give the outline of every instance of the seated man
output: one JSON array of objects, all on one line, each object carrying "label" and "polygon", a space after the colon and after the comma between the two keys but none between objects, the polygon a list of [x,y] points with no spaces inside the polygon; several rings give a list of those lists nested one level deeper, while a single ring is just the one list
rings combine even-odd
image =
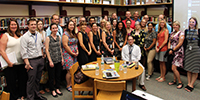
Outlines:
[{"label": "seated man", "polygon": [[[131,36],[128,36],[128,44],[123,47],[122,50],[121,55],[122,53],[122,60],[127,61],[135,61],[137,60],[138,62],[140,60],[141,56],[141,52],[140,47],[134,44],[134,41],[133,36],[129,35]],[[145,70],[143,66],[140,62],[137,63],[143,68],[143,73],[140,75],[139,80],[139,86],[142,90],[146,91],[146,89],[144,85],[145,75]]]}]

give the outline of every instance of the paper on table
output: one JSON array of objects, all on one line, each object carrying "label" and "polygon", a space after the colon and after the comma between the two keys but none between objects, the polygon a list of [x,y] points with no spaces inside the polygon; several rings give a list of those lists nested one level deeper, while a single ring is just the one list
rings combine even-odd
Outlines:
[{"label": "paper on table", "polygon": [[110,65],[111,68],[114,69],[115,69],[114,64]]},{"label": "paper on table", "polygon": [[[15,52],[10,52],[12,53],[7,54],[8,59],[13,63],[13,64],[18,63]],[[4,69],[8,67],[8,64],[7,63],[2,56],[0,56],[0,60],[2,69]]]}]

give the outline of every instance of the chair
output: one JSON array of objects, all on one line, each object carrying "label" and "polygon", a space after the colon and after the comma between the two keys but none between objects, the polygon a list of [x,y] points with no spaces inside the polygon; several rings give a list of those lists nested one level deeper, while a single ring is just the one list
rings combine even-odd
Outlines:
[{"label": "chair", "polygon": [[[75,98],[93,98],[93,95],[88,95],[90,94],[84,95],[80,94],[80,91],[93,91],[93,83],[94,83],[92,79],[88,79],[86,82],[79,84],[75,84],[74,79],[74,74],[77,70],[79,65],[77,61],[76,63],[71,66],[70,71],[71,76],[72,88],[72,100],[75,100]],[[79,95],[75,95],[75,91],[79,91]]]},{"label": "chair", "polygon": [[[120,100],[122,93],[122,91],[126,89],[126,81],[106,81],[94,79],[94,96],[95,100]],[[97,90],[99,90],[98,94],[97,91]]]}]

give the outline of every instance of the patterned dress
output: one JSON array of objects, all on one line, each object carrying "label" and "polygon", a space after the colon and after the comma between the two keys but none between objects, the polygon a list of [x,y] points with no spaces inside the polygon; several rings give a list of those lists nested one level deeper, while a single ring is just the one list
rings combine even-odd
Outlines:
[{"label": "patterned dress", "polygon": [[[73,64],[77,62],[77,57],[75,57],[71,55],[66,51],[64,47],[62,47],[64,61],[63,70],[67,70],[65,69],[69,70],[69,69]],[[78,39],[76,38],[72,38],[65,30],[64,35],[67,35],[68,37],[68,45],[70,48],[72,52],[76,53],[78,49],[77,42],[78,44]]]},{"label": "patterned dress", "polygon": [[[110,33],[109,35],[108,32],[105,32],[106,36],[106,42],[108,46],[112,51],[113,48],[113,44],[112,46],[113,40],[113,36],[111,32]],[[112,57],[111,53],[106,49],[104,45],[103,45],[102,49],[101,49],[104,56],[107,57]]]},{"label": "patterned dress", "polygon": [[[175,55],[172,62],[172,65],[176,65],[175,66],[183,68],[183,63],[184,55],[184,51],[183,44],[178,50],[174,52],[174,56]],[[171,48],[172,49],[176,47],[178,45],[179,41],[179,37],[182,35],[184,35],[184,33],[180,31],[179,31],[176,33],[172,32],[170,35],[170,39],[168,40],[170,40]]]},{"label": "patterned dress", "polygon": [[185,57],[184,61],[185,59],[184,63],[185,61],[184,69],[187,71],[189,71],[193,73],[199,73],[200,71],[200,49],[198,41],[199,43],[199,37],[200,33],[197,34],[197,32],[189,32],[187,29],[185,32],[186,37],[185,38],[187,42],[187,43],[185,51]]},{"label": "patterned dress", "polygon": [[[121,31],[120,31],[118,34],[116,30],[116,40],[117,44],[121,47],[119,48],[122,48],[125,41],[125,37],[127,37],[123,35]],[[121,51],[119,51],[119,49],[115,44],[115,56],[119,58],[121,58]]]},{"label": "patterned dress", "polygon": [[144,41],[145,35],[144,31],[140,30],[140,31],[139,35],[135,35],[135,31],[134,29],[131,33],[131,34],[134,38],[134,43],[140,47],[141,51],[141,55],[144,56],[144,48],[143,50],[144,45]]}]

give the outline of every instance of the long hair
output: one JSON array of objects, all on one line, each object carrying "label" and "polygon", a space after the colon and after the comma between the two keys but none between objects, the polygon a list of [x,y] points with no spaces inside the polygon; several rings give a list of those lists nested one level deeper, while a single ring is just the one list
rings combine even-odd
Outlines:
[{"label": "long hair", "polygon": [[117,23],[116,29],[116,33],[119,34],[120,31],[118,26],[121,22],[122,23],[122,27],[123,26],[121,30],[121,31],[123,35],[124,38],[127,34],[127,33],[124,23],[120,21],[120,22]]},{"label": "long hair", "polygon": [[[69,32],[70,32],[70,29],[68,27],[70,22],[74,23],[73,24],[75,23],[71,20],[72,21],[68,21],[66,27],[66,31]],[[74,24],[74,29],[72,31],[73,36],[77,37],[76,36],[75,30],[75,26]]]},{"label": "long hair", "polygon": [[19,37],[23,34],[20,33],[19,25],[15,19],[10,19],[8,25],[7,32],[10,36],[14,37],[14,34],[11,32],[10,27],[12,21],[14,21],[17,25],[17,31],[16,29],[15,34],[16,34],[18,38]]},{"label": "long hair", "polygon": [[80,30],[82,31],[83,30],[82,27],[84,25],[88,26],[86,25],[88,24],[84,21],[80,23]]},{"label": "long hair", "polygon": [[[196,18],[195,17],[191,17],[189,20],[190,22],[191,19],[195,20],[196,23],[195,28],[196,29],[198,29],[198,22]],[[190,29],[190,25],[188,28]]]},{"label": "long hair", "polygon": [[107,32],[110,31],[111,33],[112,29],[111,27],[109,31],[108,29],[107,31],[106,26],[108,22],[111,26],[110,22],[106,21],[105,22],[104,26],[103,31]]},{"label": "long hair", "polygon": [[41,22],[42,22],[43,26],[42,30],[44,30],[44,24],[42,20],[37,20],[37,30],[39,33],[38,23]]},{"label": "long hair", "polygon": [[161,30],[161,28],[160,24],[163,20],[164,22],[164,28],[167,29],[166,21],[163,19],[162,18],[160,22],[159,20],[158,30],[158,34]]}]

